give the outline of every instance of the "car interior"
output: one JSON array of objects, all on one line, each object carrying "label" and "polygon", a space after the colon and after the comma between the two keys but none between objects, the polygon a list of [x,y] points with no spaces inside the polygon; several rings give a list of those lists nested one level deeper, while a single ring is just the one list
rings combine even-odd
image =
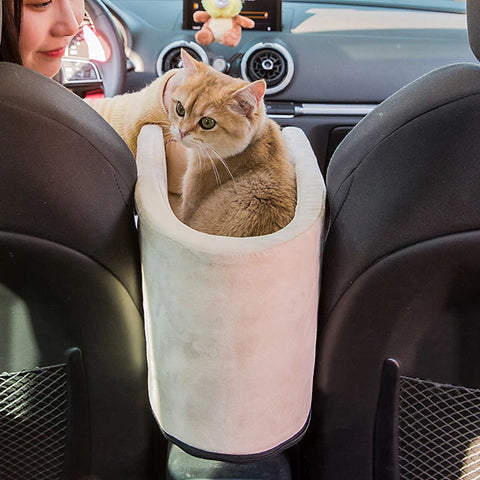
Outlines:
[{"label": "car interior", "polygon": [[[86,0],[85,24],[69,46],[60,74],[53,80],[17,64],[0,63],[0,480],[114,480],[193,479],[364,480],[479,479],[480,393],[478,317],[480,313],[479,211],[480,86],[480,3],[474,0],[403,0],[245,1],[243,11],[257,22],[253,30],[244,29],[238,47],[196,44],[193,13],[202,6],[189,0]],[[137,159],[109,124],[82,100],[139,90],[170,69],[181,67],[181,48],[220,71],[250,81],[264,78],[267,84],[265,103],[269,116],[278,122],[290,144],[302,195],[298,195],[297,219],[276,235],[245,239],[211,238],[191,232],[168,219],[168,211],[156,205],[165,189],[164,152],[154,125],[143,129]],[[169,288],[196,290],[213,310],[213,296],[224,289],[226,264],[229,281],[243,282],[247,270],[258,280],[222,304],[221,316],[235,319],[236,335],[212,322],[212,309],[199,314],[197,300],[187,301]],[[264,295],[266,271],[279,283],[271,302]],[[242,314],[250,309],[257,313],[256,324],[242,324]],[[235,369],[226,360],[233,351],[259,353],[236,357]],[[200,341],[211,347],[210,354],[198,355]],[[289,309],[295,324],[279,323]],[[185,342],[194,347],[187,356]],[[187,282],[201,278],[193,288]]]}]

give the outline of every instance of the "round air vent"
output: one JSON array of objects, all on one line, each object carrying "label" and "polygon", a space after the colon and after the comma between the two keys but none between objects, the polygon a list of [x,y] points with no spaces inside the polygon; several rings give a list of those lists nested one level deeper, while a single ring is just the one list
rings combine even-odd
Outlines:
[{"label": "round air vent", "polygon": [[277,93],[285,88],[290,82],[293,76],[294,70],[293,60],[289,52],[281,45],[274,43],[258,43],[250,48],[243,56],[241,64],[241,70],[242,76],[245,80],[252,81],[258,80],[263,78],[266,82],[267,86],[266,93],[269,94]]},{"label": "round air vent", "polygon": [[181,50],[182,48],[190,54],[194,58],[197,60],[208,64],[208,57],[205,51],[197,44],[193,42],[181,41],[177,41],[166,46],[161,52],[157,60],[156,66],[157,74],[160,76],[167,71],[174,68],[178,68],[182,66],[181,55]]}]

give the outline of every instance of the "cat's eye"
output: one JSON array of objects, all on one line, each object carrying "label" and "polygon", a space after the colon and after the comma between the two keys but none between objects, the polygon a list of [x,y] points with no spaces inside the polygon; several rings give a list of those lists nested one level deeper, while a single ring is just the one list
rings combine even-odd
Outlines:
[{"label": "cat's eye", "polygon": [[177,102],[176,109],[176,113],[180,116],[182,117],[185,116],[185,109],[181,103],[179,102]]},{"label": "cat's eye", "polygon": [[216,121],[213,119],[209,117],[203,117],[199,122],[200,127],[206,130],[210,130],[211,129],[216,125]]}]

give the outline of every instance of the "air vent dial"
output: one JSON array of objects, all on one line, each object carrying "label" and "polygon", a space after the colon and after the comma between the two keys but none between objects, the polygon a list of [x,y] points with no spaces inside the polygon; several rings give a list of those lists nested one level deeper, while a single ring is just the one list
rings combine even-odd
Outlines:
[{"label": "air vent dial", "polygon": [[174,42],[166,46],[161,52],[157,60],[156,69],[159,76],[172,69],[182,67],[181,54],[181,50],[182,48],[194,58],[197,60],[208,64],[208,57],[205,51],[197,44],[193,42],[181,41]]},{"label": "air vent dial", "polygon": [[259,43],[250,48],[245,54],[241,63],[241,68],[242,76],[245,80],[252,81],[258,80],[263,78],[266,82],[267,86],[267,94],[277,93],[285,88],[290,82],[293,77],[294,69],[293,60],[289,52],[281,45],[274,43]]}]

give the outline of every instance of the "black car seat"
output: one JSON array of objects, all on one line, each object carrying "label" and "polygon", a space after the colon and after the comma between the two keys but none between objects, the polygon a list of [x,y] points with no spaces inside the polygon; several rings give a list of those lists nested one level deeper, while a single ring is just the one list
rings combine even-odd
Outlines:
[{"label": "black car seat", "polygon": [[5,480],[93,478],[119,480],[150,478],[154,424],[148,402],[145,345],[143,326],[140,263],[133,209],[133,190],[136,180],[135,161],[129,149],[109,125],[79,98],[52,80],[18,65],[0,62],[0,479]]},{"label": "black car seat", "polygon": [[[433,71],[405,87],[389,98],[358,124],[335,152],[327,172],[327,195],[330,207],[330,224],[324,247],[315,387],[311,426],[302,446],[303,478],[327,480],[451,479],[479,478],[480,444],[480,66],[476,64],[456,64]],[[480,1],[467,0],[469,38],[474,54],[480,56]]]}]

